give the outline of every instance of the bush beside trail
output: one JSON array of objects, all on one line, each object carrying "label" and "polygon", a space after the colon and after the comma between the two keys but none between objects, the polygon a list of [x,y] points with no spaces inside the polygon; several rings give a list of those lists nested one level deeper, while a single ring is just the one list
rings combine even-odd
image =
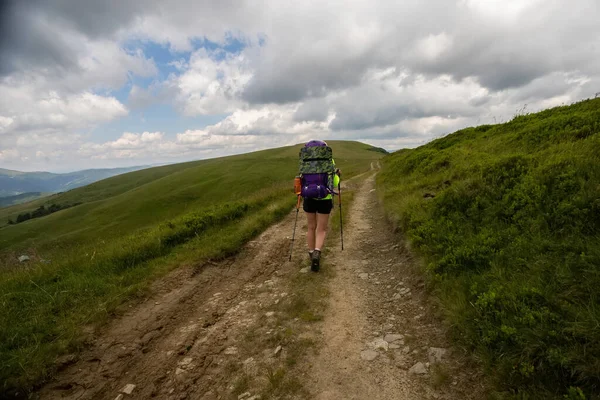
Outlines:
[{"label": "bush beside trail", "polygon": [[508,123],[467,128],[413,150],[402,150],[383,158],[383,170],[378,179],[388,213],[404,231],[408,239],[425,261],[426,270],[459,340],[474,349],[484,359],[506,395],[526,399],[568,398],[573,399],[600,399],[600,205],[600,98],[532,114],[518,116]]}]

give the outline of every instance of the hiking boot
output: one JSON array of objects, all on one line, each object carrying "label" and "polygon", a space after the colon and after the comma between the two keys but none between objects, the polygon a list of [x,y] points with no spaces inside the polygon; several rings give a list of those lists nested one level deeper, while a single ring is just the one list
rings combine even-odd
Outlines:
[{"label": "hiking boot", "polygon": [[317,250],[315,250],[312,255],[311,266],[311,271],[316,272],[318,272],[320,268],[320,257],[321,251]]}]

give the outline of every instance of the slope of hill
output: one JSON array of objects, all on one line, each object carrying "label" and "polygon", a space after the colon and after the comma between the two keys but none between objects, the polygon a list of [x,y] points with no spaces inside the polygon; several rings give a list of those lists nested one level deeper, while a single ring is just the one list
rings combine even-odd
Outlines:
[{"label": "slope of hill", "polygon": [[58,174],[46,172],[23,172],[4,169],[0,169],[0,197],[15,196],[23,193],[40,192],[60,192],[69,190],[117,175],[146,168],[144,165],[139,167],[104,169],[91,169],[62,174]]},{"label": "slope of hill", "polygon": [[[181,264],[202,265],[207,259],[218,259],[234,252],[245,242],[290,211],[295,201],[291,188],[296,170],[299,145],[236,156],[153,168],[114,177],[64,193],[2,210],[4,219],[15,212],[36,208],[43,204],[83,204],[39,218],[0,228],[0,284],[0,296],[3,306],[0,312],[0,379],[7,382],[6,387],[24,387],[47,377],[57,355],[75,349],[83,326],[107,319],[123,301],[143,293],[149,282]],[[384,155],[361,142],[332,142],[336,161],[346,178],[369,169],[372,162]],[[30,255],[33,262],[25,267],[15,260],[22,254]]]},{"label": "slope of hill", "polygon": [[507,391],[528,399],[567,398],[571,399],[600,398],[600,298],[598,290],[600,284],[600,98],[529,115],[522,115],[505,124],[464,129],[413,150],[403,150],[386,157],[379,182],[387,210],[423,257],[426,271],[459,338],[480,354]]},{"label": "slope of hill", "polygon": [[48,193],[36,192],[29,192],[25,193],[22,193],[18,195],[11,196],[5,197],[0,197],[0,208],[32,201],[41,197],[48,195]]}]

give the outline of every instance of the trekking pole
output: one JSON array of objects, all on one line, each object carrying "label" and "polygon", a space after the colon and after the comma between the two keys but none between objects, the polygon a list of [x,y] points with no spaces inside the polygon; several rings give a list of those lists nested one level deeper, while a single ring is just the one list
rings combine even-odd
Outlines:
[{"label": "trekking pole", "polygon": [[342,205],[341,190],[341,186],[339,182],[338,184],[339,204],[340,215],[340,219],[341,239],[341,248],[342,252],[344,248],[343,233],[343,224]]},{"label": "trekking pole", "polygon": [[300,205],[301,197],[300,195],[297,195],[298,200],[297,198],[296,214],[294,227],[291,245],[290,249],[289,260],[290,262],[292,259],[292,255],[295,238],[295,232],[297,224],[299,209]]}]

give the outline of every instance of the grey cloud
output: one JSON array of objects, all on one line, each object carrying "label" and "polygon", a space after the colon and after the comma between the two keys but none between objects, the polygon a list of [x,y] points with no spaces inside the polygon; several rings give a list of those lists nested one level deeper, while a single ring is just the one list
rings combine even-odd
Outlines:
[{"label": "grey cloud", "polygon": [[135,18],[143,14],[145,10],[152,9],[156,2],[153,0],[148,1],[132,0],[123,1],[121,0],[76,1],[72,0],[51,0],[41,1],[37,2],[39,7],[51,18],[59,19],[62,23],[71,25],[78,31],[83,33],[92,38],[110,36],[120,28],[127,25]]},{"label": "grey cloud", "polygon": [[596,0],[584,0],[573,3],[568,3],[558,0],[552,0],[529,8],[523,15],[511,22],[472,19],[468,14],[461,15],[455,22],[454,27],[447,30],[453,40],[449,48],[438,57],[431,59],[420,58],[412,54],[405,54],[402,59],[414,70],[434,75],[449,74],[459,80],[469,77],[474,77],[485,87],[493,91],[499,91],[526,86],[533,81],[554,72],[584,71],[595,75],[600,67],[600,48],[596,45],[600,39],[600,30],[596,22],[600,16],[600,10]]},{"label": "grey cloud", "polygon": [[166,103],[175,99],[178,93],[179,93],[178,88],[169,81],[164,81],[166,82],[154,83],[145,89],[134,85],[130,90],[127,101],[127,105],[133,109],[141,109],[155,104]]},{"label": "grey cloud", "polygon": [[332,90],[338,90],[353,86],[359,83],[363,74],[370,66],[366,59],[347,59],[340,53],[337,58],[320,59],[316,57],[311,59],[309,54],[302,55],[302,59],[294,58],[288,60],[284,63],[263,61],[258,67],[256,73],[243,92],[242,98],[250,103],[257,104],[266,104],[270,103],[281,104],[295,102],[310,98],[317,98],[325,95]]},{"label": "grey cloud", "polygon": [[491,97],[487,96],[476,96],[478,97],[473,97],[469,102],[468,104],[473,107],[480,107],[484,105],[489,103],[491,101]]},{"label": "grey cloud", "polygon": [[155,1],[130,0],[126,1],[114,0],[9,0],[2,10],[2,23],[0,43],[0,76],[5,76],[16,71],[32,68],[40,68],[62,74],[67,70],[78,71],[77,47],[79,38],[70,37],[66,32],[92,39],[112,39],[118,30],[130,24],[148,10],[153,10]]},{"label": "grey cloud", "polygon": [[39,13],[30,7],[24,2],[15,2],[6,6],[2,11],[2,19],[0,35],[0,75],[7,75],[17,70],[28,68],[32,65],[53,65],[54,67],[65,68],[73,64],[76,60],[68,43],[65,43],[60,35],[56,35],[50,31],[50,27]]},{"label": "grey cloud", "polygon": [[[133,32],[135,38],[156,40],[165,43],[178,39],[173,36],[182,35],[186,40],[207,37],[213,40],[221,40],[232,31],[238,32],[246,26],[238,23],[248,18],[256,8],[251,4],[245,4],[230,0],[174,0],[167,2],[156,0],[5,0],[0,3],[0,77],[19,70],[40,67],[45,68],[59,66],[66,69],[76,68],[77,58],[71,42],[61,34],[68,30],[91,40],[113,40],[126,37]],[[248,32],[257,33],[247,26]]]},{"label": "grey cloud", "polygon": [[[407,2],[402,11],[388,3],[373,5],[381,12],[367,13],[358,26],[364,25],[365,38],[373,37],[362,52],[352,52],[353,43],[334,27],[329,30],[321,28],[311,30],[315,25],[312,16],[305,21],[307,28],[296,41],[276,42],[256,67],[256,74],[243,96],[246,101],[259,104],[295,102],[320,96],[331,91],[342,90],[356,86],[367,71],[375,67],[389,67],[404,68],[433,77],[443,74],[451,75],[459,82],[466,78],[475,78],[483,86],[493,92],[522,87],[539,78],[554,72],[578,70],[595,75],[600,68],[600,47],[596,44],[600,39],[600,30],[597,24],[600,14],[596,0],[584,0],[567,6],[563,1],[552,0],[530,6],[518,17],[510,16],[484,17],[471,9],[447,2],[436,2],[419,7],[417,2]],[[420,53],[424,45],[420,41],[435,34],[445,34],[453,40],[438,56],[428,57]],[[381,27],[372,34],[369,29],[369,23],[375,22]],[[323,46],[329,46],[328,51],[313,48],[313,42]],[[319,31],[333,36],[317,37]],[[294,32],[295,23],[291,24],[290,35]],[[334,17],[329,24],[336,25]]]},{"label": "grey cloud", "polygon": [[300,106],[294,114],[293,119],[296,122],[314,121],[321,122],[326,121],[329,114],[329,107],[324,99],[315,99],[306,101]]},{"label": "grey cloud", "polygon": [[337,109],[336,116],[330,125],[330,129],[335,130],[363,130],[369,128],[389,125],[408,118],[418,118],[423,116],[423,114],[415,110],[403,105],[395,106],[382,107],[371,110],[360,110],[354,107],[348,108]]},{"label": "grey cloud", "polygon": [[435,82],[438,86],[432,86],[426,91],[416,82],[412,85],[404,87],[402,91],[392,90],[383,86],[365,85],[355,89],[347,91],[345,96],[331,101],[330,107],[335,111],[336,115],[329,127],[333,130],[363,130],[375,127],[383,127],[395,124],[404,120],[441,116],[445,118],[468,117],[476,115],[479,111],[466,99],[453,93],[452,88],[448,89],[437,81],[425,81],[421,84],[431,84]]},{"label": "grey cloud", "polygon": [[537,100],[547,98],[551,98],[562,94],[568,91],[570,87],[563,74],[558,73],[554,73],[535,79],[521,89],[512,96],[512,100],[515,102],[524,102],[532,100]]},{"label": "grey cloud", "polygon": [[483,38],[479,38],[475,41],[461,36],[455,38],[455,43],[447,53],[434,60],[406,60],[414,70],[425,73],[431,76],[436,76],[442,74],[449,74],[459,81],[468,77],[475,77],[481,85],[493,91],[498,91],[511,88],[517,88],[525,85],[537,78],[545,75],[554,69],[553,60],[545,60],[543,52],[535,48],[526,50],[511,42],[500,39],[501,43],[496,43],[497,38],[490,35]]}]

